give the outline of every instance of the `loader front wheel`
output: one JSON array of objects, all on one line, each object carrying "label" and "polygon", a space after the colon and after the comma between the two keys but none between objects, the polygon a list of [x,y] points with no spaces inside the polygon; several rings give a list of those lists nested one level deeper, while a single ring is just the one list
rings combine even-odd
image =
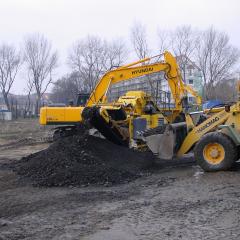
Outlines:
[{"label": "loader front wheel", "polygon": [[209,172],[216,171],[226,170],[230,169],[233,164],[234,163],[237,156],[237,148],[231,139],[227,136],[219,132],[213,132],[207,134],[203,136],[197,144],[194,149],[194,156],[197,162],[202,169]]}]

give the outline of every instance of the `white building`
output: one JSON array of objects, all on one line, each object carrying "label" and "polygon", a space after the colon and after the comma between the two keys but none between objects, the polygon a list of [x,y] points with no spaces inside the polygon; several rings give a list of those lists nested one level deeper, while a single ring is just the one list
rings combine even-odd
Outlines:
[{"label": "white building", "polygon": [[11,112],[7,110],[0,110],[0,120],[7,121],[13,120],[12,119],[12,112]]},{"label": "white building", "polygon": [[[199,68],[194,62],[187,57],[183,55],[184,56],[178,56],[177,59],[180,63],[181,60],[184,64],[182,64],[185,71],[182,71],[182,77],[184,82],[189,85],[192,86],[193,89],[197,91],[200,96],[202,96],[203,88],[203,83],[201,70]],[[193,103],[194,101],[194,97],[189,94],[189,95],[188,99],[190,103]]]}]

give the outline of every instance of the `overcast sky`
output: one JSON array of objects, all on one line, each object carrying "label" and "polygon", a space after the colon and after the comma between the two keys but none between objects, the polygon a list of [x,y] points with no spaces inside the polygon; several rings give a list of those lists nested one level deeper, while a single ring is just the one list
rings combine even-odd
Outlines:
[{"label": "overcast sky", "polygon": [[[59,76],[67,72],[66,61],[66,55],[73,42],[89,34],[98,35],[110,40],[119,37],[128,38],[129,34],[129,30],[134,21],[140,22],[147,27],[148,34],[150,39],[156,37],[156,32],[158,28],[165,29],[173,29],[180,25],[187,24],[200,29],[203,29],[213,25],[219,30],[227,32],[231,39],[232,44],[240,48],[240,0],[173,0],[169,1],[165,0],[68,0],[0,0],[0,28],[1,34],[0,43],[5,42],[20,45],[24,36],[30,33],[39,32],[43,34],[51,41],[53,46],[59,51],[60,59],[60,65],[58,71]],[[20,93],[24,91],[24,76],[21,74],[14,85],[13,92]]]}]

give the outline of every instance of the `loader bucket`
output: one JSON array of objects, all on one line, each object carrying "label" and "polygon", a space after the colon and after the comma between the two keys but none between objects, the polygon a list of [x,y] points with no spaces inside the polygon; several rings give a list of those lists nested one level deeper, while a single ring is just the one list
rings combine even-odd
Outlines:
[{"label": "loader bucket", "polygon": [[184,138],[187,131],[186,130],[186,125],[185,121],[180,123],[168,124],[165,129],[162,133],[159,133],[159,131],[155,131],[158,133],[147,136],[145,136],[145,140],[147,145],[151,151],[161,159],[168,160],[172,159],[174,155],[175,155],[181,144]]}]

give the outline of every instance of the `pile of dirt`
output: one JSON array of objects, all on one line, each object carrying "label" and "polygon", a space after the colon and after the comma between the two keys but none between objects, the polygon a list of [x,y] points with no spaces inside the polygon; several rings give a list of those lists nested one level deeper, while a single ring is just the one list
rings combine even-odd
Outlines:
[{"label": "pile of dirt", "polygon": [[153,157],[151,153],[140,153],[127,148],[116,145],[106,140],[84,134],[64,138],[54,143],[47,149],[23,158],[15,164],[14,170],[25,179],[30,179],[34,185],[43,186],[80,186],[105,184],[108,185],[123,183],[136,179],[146,173],[153,163]]}]

